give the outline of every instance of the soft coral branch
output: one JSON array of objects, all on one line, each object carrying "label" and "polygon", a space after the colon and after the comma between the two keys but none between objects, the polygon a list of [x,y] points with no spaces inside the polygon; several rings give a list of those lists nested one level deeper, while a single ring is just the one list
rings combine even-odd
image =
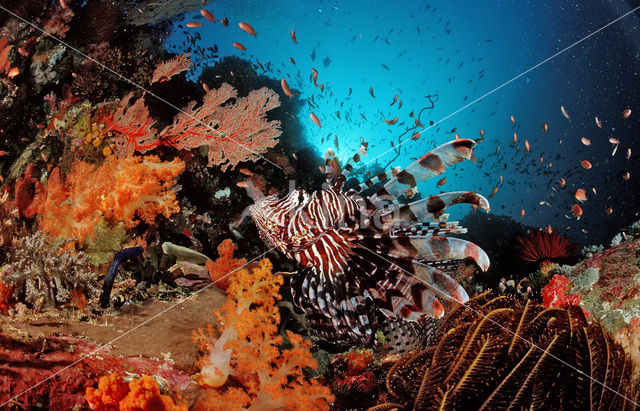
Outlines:
[{"label": "soft coral branch", "polygon": [[75,238],[82,242],[86,237],[92,238],[101,216],[112,222],[122,222],[128,229],[138,225],[138,219],[151,224],[159,214],[167,217],[179,211],[175,193],[172,189],[176,182],[176,178],[184,169],[184,163],[178,159],[168,162],[161,162],[157,156],[118,158],[112,155],[98,168],[88,163],[76,162],[63,184],[58,168],[53,170],[48,182],[47,197],[39,211],[40,221],[40,229],[50,234],[67,238]]},{"label": "soft coral branch", "polygon": [[[310,352],[310,342],[291,332],[286,332],[288,348],[282,349],[285,341],[278,331],[280,316],[275,303],[282,297],[277,293],[283,278],[273,276],[271,263],[266,258],[250,272],[245,269],[239,270],[231,279],[226,303],[216,314],[219,324],[225,324],[217,329],[213,327],[196,332],[193,337],[208,354],[198,362],[202,366],[201,377],[206,380],[205,368],[212,364],[217,364],[212,368],[207,368],[207,372],[227,370],[227,373],[234,375],[241,385],[225,383],[221,388],[210,390],[206,405],[206,409],[226,409],[267,410],[286,409],[290,410],[319,409],[329,409],[328,404],[334,400],[328,388],[305,376],[302,372],[307,368],[317,369],[317,364]],[[223,332],[220,339],[214,337],[218,332]],[[220,375],[214,375],[218,380]]]}]

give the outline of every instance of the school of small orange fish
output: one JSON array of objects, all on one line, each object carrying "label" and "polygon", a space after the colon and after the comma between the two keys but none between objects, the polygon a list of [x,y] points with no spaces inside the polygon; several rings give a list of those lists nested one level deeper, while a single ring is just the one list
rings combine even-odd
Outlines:
[{"label": "school of small orange fish", "polygon": [[[574,196],[576,203],[568,206],[566,210],[566,217],[579,220],[584,214],[580,204],[588,200],[586,188],[577,188]],[[309,77],[314,86],[324,92],[324,83],[318,83],[319,73],[316,68],[312,68]],[[286,78],[282,77],[280,81],[281,88],[284,94],[290,98],[295,96]],[[244,22],[238,22],[239,29],[252,36],[257,37],[257,33],[251,24]],[[610,137],[608,141],[612,146],[611,156],[615,156],[621,143],[620,138]],[[208,21],[214,24],[218,21],[211,12],[203,8],[200,13]],[[586,173],[593,169],[594,165],[589,160],[580,160],[579,165]],[[504,185],[504,175],[499,175],[500,182],[493,188],[488,198],[494,197],[498,192],[500,187]],[[398,140],[398,146],[408,140],[416,141],[421,138],[421,131],[414,131],[407,140]],[[314,112],[310,112],[309,118],[318,128],[322,128],[322,121]],[[530,154],[534,148],[528,139],[523,140],[524,154]],[[559,108],[562,115],[567,121],[571,122],[571,117],[567,108],[563,104]],[[511,146],[516,148],[516,152],[521,148],[518,144],[518,134],[514,131],[512,135]],[[620,119],[627,119],[631,117],[632,112],[631,108],[624,108],[620,115]],[[398,123],[398,116],[388,119],[382,119],[389,127]],[[185,24],[187,28],[200,28],[204,24],[193,21]],[[233,47],[244,52],[248,49],[240,42],[232,42]],[[594,116],[595,127],[603,130],[603,124],[599,116]],[[611,215],[614,211],[611,205],[603,204],[605,215]],[[294,46],[298,44],[295,28],[290,33],[290,38]],[[585,146],[591,146],[591,139],[581,136],[579,141]],[[559,188],[564,189],[567,185],[567,180],[563,177],[557,181]],[[397,103],[402,107],[402,101],[397,93],[390,104],[392,106]],[[625,151],[625,157],[628,162],[632,155],[631,148],[627,147]],[[542,126],[542,135],[546,135],[549,129],[549,124],[545,122]],[[480,138],[475,140],[479,142],[484,141],[485,133],[484,129],[480,129]],[[623,181],[631,179],[630,171],[626,171],[622,176]],[[514,128],[517,123],[515,115],[510,115],[509,118]],[[542,200],[537,204],[552,207],[551,203],[547,200]],[[446,177],[436,182],[438,187],[447,183]],[[369,87],[369,93],[372,98],[376,98],[374,87]],[[415,127],[421,128],[425,126],[415,117]],[[225,17],[219,21],[225,26],[229,25],[228,18]],[[338,136],[334,134],[334,146],[338,149]],[[524,207],[520,211],[520,218],[525,217],[526,211]],[[10,72],[8,77],[17,76],[20,72]],[[591,187],[591,191],[595,197],[597,193],[596,187]],[[457,129],[453,128],[451,132],[458,139]],[[494,155],[500,151],[501,146],[497,144]],[[539,159],[539,164],[545,164],[542,154]],[[367,121],[367,117],[363,113],[359,113],[363,120]],[[293,58],[288,57],[291,64],[297,64]],[[551,168],[553,164],[547,161],[546,167]],[[263,65],[257,61],[257,65],[264,69]],[[352,88],[348,89],[348,97],[352,92]],[[562,140],[558,140],[558,146],[562,145]],[[552,191],[557,191],[556,187],[551,187]],[[395,144],[391,141],[391,146],[396,148]],[[206,0],[202,0],[203,5],[206,5]],[[414,117],[413,110],[409,117]],[[545,229],[550,232],[550,225]],[[428,125],[433,127],[433,121]],[[0,156],[6,154],[0,151]],[[588,232],[583,227],[582,232]],[[381,65],[388,70],[387,66]],[[323,143],[325,138],[321,138]]]}]

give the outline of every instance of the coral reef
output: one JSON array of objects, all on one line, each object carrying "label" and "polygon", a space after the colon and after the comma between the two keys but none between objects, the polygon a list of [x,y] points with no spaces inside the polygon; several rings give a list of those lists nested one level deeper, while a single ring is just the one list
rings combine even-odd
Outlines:
[{"label": "coral reef", "polygon": [[548,308],[556,307],[563,308],[574,305],[579,305],[582,298],[579,294],[568,294],[567,291],[570,281],[567,277],[556,274],[546,286],[542,290],[543,305]]},{"label": "coral reef", "polygon": [[88,403],[83,396],[87,387],[94,387],[99,377],[109,370],[114,373],[136,377],[143,374],[152,375],[163,382],[163,389],[182,390],[189,386],[189,377],[175,369],[170,361],[155,360],[138,356],[126,357],[118,357],[106,347],[100,347],[87,339],[64,335],[52,335],[36,338],[28,336],[17,338],[0,332],[0,358],[4,358],[0,365],[0,403],[11,401],[7,409],[38,409],[61,410],[86,409]]},{"label": "coral reef", "polygon": [[242,258],[234,258],[233,253],[238,249],[231,239],[224,239],[218,246],[218,253],[219,257],[214,261],[209,260],[205,263],[211,279],[219,287],[226,290],[228,287],[230,279],[230,274],[233,275],[233,271],[246,264],[246,259]]},{"label": "coral reef", "polygon": [[63,184],[59,169],[54,169],[48,181],[47,196],[39,212],[41,230],[51,235],[77,239],[81,242],[86,238],[92,239],[95,235],[95,229],[102,217],[113,223],[122,222],[126,228],[131,228],[139,224],[137,218],[152,225],[157,215],[168,217],[179,210],[174,190],[175,180],[184,168],[184,163],[178,159],[168,162],[161,162],[157,156],[119,158],[112,156],[97,168],[86,162],[76,162]]},{"label": "coral reef", "polygon": [[[370,410],[411,409],[503,409],[507,408],[538,409],[635,409],[638,393],[631,381],[631,363],[620,346],[597,324],[589,324],[582,311],[575,307],[548,309],[531,301],[523,303],[509,297],[492,298],[486,293],[470,300],[468,306],[459,308],[446,322],[442,338],[436,346],[408,354],[399,359],[388,372],[385,383],[391,400]],[[616,392],[605,387],[616,387]]]},{"label": "coral reef", "polygon": [[553,264],[550,263],[561,261],[573,255],[577,250],[577,245],[573,244],[565,235],[560,235],[556,229],[544,231],[539,229],[535,230],[531,230],[528,237],[517,237],[520,252],[519,257],[525,261],[538,263],[542,268],[543,272],[548,272]]},{"label": "coral reef", "polygon": [[205,354],[199,361],[201,369],[199,380],[204,386],[219,387],[209,389],[203,407],[214,410],[231,408],[236,409],[266,410],[287,409],[294,410],[317,409],[329,409],[328,404],[334,400],[328,389],[315,380],[307,378],[303,372],[308,367],[314,369],[317,365],[309,350],[310,343],[298,335],[288,331],[284,337],[277,332],[280,316],[275,303],[281,298],[277,292],[283,280],[271,274],[272,266],[268,259],[264,259],[256,266],[238,271],[231,277],[227,300],[221,310],[215,313],[220,327],[211,327],[194,333],[194,339]]},{"label": "coral reef", "polygon": [[15,241],[18,230],[18,223],[19,211],[14,202],[9,199],[9,192],[5,192],[0,195],[0,248],[3,249],[12,245]]},{"label": "coral reef", "polygon": [[24,301],[36,307],[42,307],[46,305],[58,305],[68,303],[71,299],[71,290],[79,289],[86,293],[93,293],[95,289],[97,278],[86,254],[80,251],[75,252],[64,248],[67,241],[59,238],[50,239],[39,231],[33,234],[19,239],[14,252],[10,257],[9,264],[2,268],[2,278],[5,283],[13,287],[16,300]]},{"label": "coral reef", "polygon": [[143,375],[139,378],[134,378],[127,384],[120,375],[115,373],[100,378],[98,384],[98,388],[87,387],[85,395],[91,409],[98,411],[107,411],[115,409],[122,411],[137,411],[141,410],[168,411],[187,411],[187,407],[183,405],[176,405],[173,399],[166,395],[161,394],[158,383],[151,376]]},{"label": "coral reef", "polygon": [[330,372],[327,377],[332,381],[332,390],[336,397],[334,405],[334,409],[342,409],[365,408],[373,405],[380,387],[377,375],[379,374],[379,367],[373,353],[369,350],[355,350],[347,353],[334,356],[331,360],[330,365]]}]

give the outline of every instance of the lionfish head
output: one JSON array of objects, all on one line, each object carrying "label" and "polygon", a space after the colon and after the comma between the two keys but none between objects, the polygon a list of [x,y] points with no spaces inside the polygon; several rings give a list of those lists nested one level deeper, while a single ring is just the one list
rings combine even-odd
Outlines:
[{"label": "lionfish head", "polygon": [[279,249],[283,252],[286,252],[288,243],[285,239],[291,215],[308,203],[309,199],[309,194],[304,190],[298,189],[292,191],[283,198],[279,198],[277,194],[262,197],[255,199],[255,203],[249,207],[249,211],[262,239],[268,244]]}]

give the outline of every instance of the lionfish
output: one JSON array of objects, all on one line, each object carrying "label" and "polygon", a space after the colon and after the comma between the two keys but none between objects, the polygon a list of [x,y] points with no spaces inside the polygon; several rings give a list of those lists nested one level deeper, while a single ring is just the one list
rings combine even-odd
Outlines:
[{"label": "lionfish", "polygon": [[[398,197],[412,198],[417,192],[417,183],[443,173],[448,166],[472,158],[475,141],[468,139],[460,139],[443,144],[420,158],[401,171],[399,167],[373,177],[353,188],[347,190],[344,185],[354,167],[366,153],[367,146],[365,142],[342,170],[334,154],[330,149],[325,156],[326,188],[310,193],[301,189],[293,190],[282,199],[275,195],[264,196],[256,190],[246,187],[255,203],[248,208],[263,240],[299,264],[300,269],[293,274],[291,283],[294,302],[306,313],[308,325],[327,339],[350,338],[366,344],[372,343],[375,333],[368,315],[367,300],[371,300],[388,321],[415,321],[424,316],[440,318],[457,304],[469,300],[465,290],[446,272],[461,260],[471,260],[485,272],[489,266],[489,259],[485,252],[475,244],[447,235],[467,232],[456,221],[448,222],[445,210],[450,205],[468,203],[489,211],[489,202],[476,192],[464,191],[450,192],[400,204]],[[366,191],[382,185],[373,195],[361,195]]]}]

